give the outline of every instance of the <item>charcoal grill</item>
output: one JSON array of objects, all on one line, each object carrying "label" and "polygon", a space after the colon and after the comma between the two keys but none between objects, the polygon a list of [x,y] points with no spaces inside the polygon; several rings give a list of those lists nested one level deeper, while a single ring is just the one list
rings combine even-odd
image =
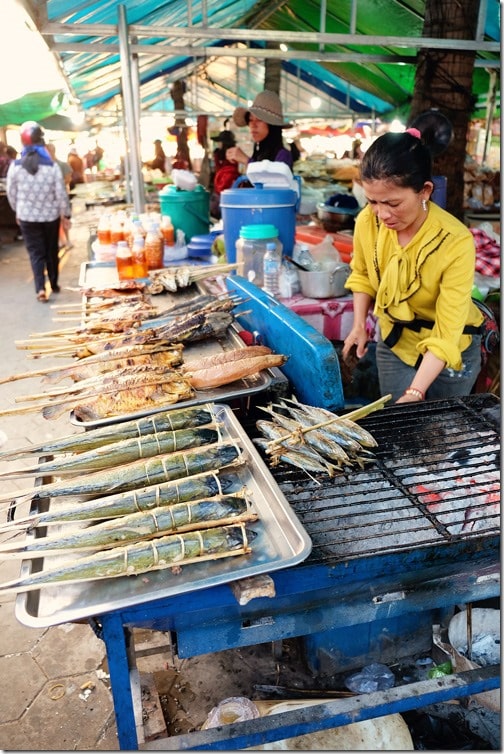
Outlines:
[{"label": "charcoal grill", "polygon": [[[368,417],[362,422],[378,441],[374,462],[364,468],[332,478],[311,479],[297,469],[278,466],[272,473],[313,541],[312,551],[304,562],[274,573],[275,598],[257,598],[241,606],[227,584],[130,607],[98,616],[107,650],[120,746],[128,750],[137,746],[131,679],[130,628],[137,626],[170,632],[179,658],[295,637],[303,637],[307,658],[315,672],[330,672],[378,658],[386,663],[392,651],[403,649],[419,627],[429,639],[431,625],[452,606],[499,596],[499,517],[497,509],[499,474],[499,405],[495,396],[480,394],[464,398],[389,407]],[[367,697],[347,715],[326,712],[315,719],[305,710],[303,720],[309,727],[282,728],[264,741],[408,709],[497,687],[500,675],[483,668],[476,691],[454,677],[451,696],[443,696],[450,681],[439,682],[434,691],[415,688],[406,700],[400,688],[372,705]],[[198,748],[242,748],[258,741],[247,727],[248,738],[211,744],[197,739]],[[192,746],[188,741],[165,739],[163,749]],[[264,733],[273,722],[254,721]]]}]

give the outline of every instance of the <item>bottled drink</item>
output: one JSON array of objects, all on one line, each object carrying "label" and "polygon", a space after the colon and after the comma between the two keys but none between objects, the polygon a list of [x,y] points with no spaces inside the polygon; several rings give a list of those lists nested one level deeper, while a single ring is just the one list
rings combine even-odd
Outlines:
[{"label": "bottled drink", "polygon": [[131,249],[126,241],[120,241],[117,243],[116,260],[116,266],[119,278],[119,280],[130,280],[134,278],[133,269],[133,262]]},{"label": "bottled drink", "polygon": [[281,263],[280,252],[275,243],[268,242],[266,246],[266,251],[263,260],[263,289],[268,293],[274,296],[278,295],[280,290],[279,285],[280,269]]},{"label": "bottled drink", "polygon": [[100,245],[111,245],[110,219],[108,214],[104,214],[100,217],[97,229],[97,239]]},{"label": "bottled drink", "polygon": [[145,253],[145,241],[142,235],[136,235],[133,239],[131,251],[132,255],[132,262],[133,278],[144,278],[148,277],[148,268]]},{"label": "bottled drink", "polygon": [[151,224],[148,228],[145,240],[145,254],[148,270],[158,269],[164,267],[163,260],[164,254],[163,243],[163,239],[156,224]]},{"label": "bottled drink", "polygon": [[161,222],[161,233],[163,237],[164,245],[169,246],[174,246],[175,242],[175,231],[170,216],[164,215]]},{"label": "bottled drink", "polygon": [[112,244],[116,244],[120,241],[125,241],[125,236],[123,223],[120,217],[117,215],[112,218],[110,226],[110,241]]}]

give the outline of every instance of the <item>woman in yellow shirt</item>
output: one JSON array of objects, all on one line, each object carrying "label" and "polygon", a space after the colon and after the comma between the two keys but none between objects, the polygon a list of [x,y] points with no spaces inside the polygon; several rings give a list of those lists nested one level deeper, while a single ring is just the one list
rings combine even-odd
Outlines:
[{"label": "woman in yellow shirt", "polygon": [[365,325],[367,312],[373,301],[380,332],[376,355],[381,395],[392,394],[392,399],[398,403],[451,397],[469,394],[481,370],[481,336],[478,329],[484,318],[471,299],[475,267],[475,247],[472,234],[461,222],[430,200],[434,186],[431,175],[431,156],[417,129],[410,129],[403,133],[388,133],[378,138],[365,153],[361,166],[361,179],[368,205],[359,213],[355,225],[352,270],[345,286],[353,291],[354,309],[353,326],[344,343],[342,355],[345,359],[354,345],[359,359],[367,352],[368,335]]}]

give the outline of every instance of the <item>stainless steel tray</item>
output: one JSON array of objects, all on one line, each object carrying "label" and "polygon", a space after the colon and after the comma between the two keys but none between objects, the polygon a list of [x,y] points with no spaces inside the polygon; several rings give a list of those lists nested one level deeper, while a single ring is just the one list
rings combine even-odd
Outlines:
[{"label": "stainless steel tray", "polygon": [[[214,405],[217,417],[223,424],[223,437],[225,441],[237,441],[247,462],[237,469],[222,470],[222,474],[233,479],[233,488],[237,490],[246,485],[260,519],[249,526],[257,535],[251,544],[252,552],[246,556],[236,556],[184,566],[177,575],[168,569],[137,576],[125,576],[102,581],[46,587],[17,595],[15,613],[19,622],[32,627],[48,626],[78,620],[134,605],[162,598],[171,598],[186,592],[202,589],[240,579],[289,567],[306,559],[311,551],[311,540],[236,417],[228,405]],[[69,557],[65,555],[28,559],[22,563],[20,576],[67,561]],[[33,502],[34,512],[69,504],[60,498]],[[62,530],[64,526],[52,526],[51,534]],[[44,536],[35,530],[26,537]]]},{"label": "stainless steel tray", "polygon": [[[266,390],[272,382],[272,370],[264,370],[256,375],[238,380],[225,386],[202,391],[196,391],[193,398],[173,404],[161,405],[137,412],[86,421],[79,420],[71,411],[70,420],[73,425],[88,428],[92,428],[120,421],[139,418],[148,415],[173,408],[182,408],[209,402],[226,402],[238,397],[245,396]],[[184,362],[189,363],[203,357],[211,356],[229,350],[246,347],[243,341],[238,334],[238,327],[235,325],[228,329],[226,336],[220,339],[211,339],[195,343],[188,343],[184,345]],[[119,282],[114,264],[100,262],[84,262],[81,266],[79,286],[101,287]]]}]

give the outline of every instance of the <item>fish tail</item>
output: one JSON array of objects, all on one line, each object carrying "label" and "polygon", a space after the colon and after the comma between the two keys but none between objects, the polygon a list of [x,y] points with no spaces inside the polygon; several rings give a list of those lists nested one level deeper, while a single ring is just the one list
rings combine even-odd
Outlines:
[{"label": "fish tail", "polygon": [[55,405],[46,405],[42,410],[42,416],[46,419],[54,419],[58,418],[65,412],[67,404],[59,403]]}]

